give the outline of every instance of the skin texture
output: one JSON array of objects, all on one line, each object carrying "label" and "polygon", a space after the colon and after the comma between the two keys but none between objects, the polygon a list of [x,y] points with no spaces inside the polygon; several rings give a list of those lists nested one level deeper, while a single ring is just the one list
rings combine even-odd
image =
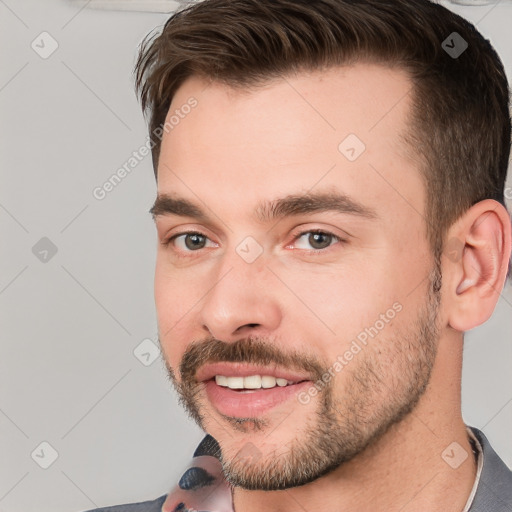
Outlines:
[{"label": "skin texture", "polygon": [[[194,95],[199,104],[163,138],[158,174],[158,194],[170,194],[192,201],[207,213],[207,219],[170,215],[155,216],[159,242],[193,230],[207,237],[201,249],[186,245],[184,235],[169,245],[158,244],[155,278],[155,295],[161,348],[172,381],[189,413],[221,446],[224,472],[234,486],[233,498],[236,512],[300,510],[416,511],[462,510],[473,486],[476,468],[460,411],[460,390],[463,332],[485,321],[492,313],[504,283],[511,243],[509,213],[495,201],[485,200],[473,206],[451,228],[446,240],[457,239],[464,248],[456,257],[443,255],[437,267],[426,238],[424,186],[414,154],[401,143],[411,102],[411,83],[403,71],[362,63],[352,66],[290,76],[254,90],[237,90],[193,76],[181,86],[173,100],[170,113]],[[363,330],[374,325],[395,303],[400,309],[307,403],[292,399],[255,418],[226,417],[213,407],[193,372],[213,358],[233,361],[235,353],[259,362],[289,363],[316,376],[333,365]],[[348,213],[321,211],[262,222],[253,216],[257,203],[288,196],[325,192],[341,192],[376,212],[375,218],[364,218]],[[441,454],[453,441],[470,456],[456,469],[447,464]],[[355,134],[366,149],[352,162],[338,148],[350,134]],[[257,241],[262,253],[250,264],[235,250],[248,236]],[[323,249],[313,245],[308,229],[334,234]],[[258,456],[240,458],[249,445]]]}]

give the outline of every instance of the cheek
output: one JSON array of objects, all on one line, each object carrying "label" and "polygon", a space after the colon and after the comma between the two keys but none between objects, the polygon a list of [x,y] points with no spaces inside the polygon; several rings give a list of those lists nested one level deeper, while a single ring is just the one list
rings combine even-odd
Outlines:
[{"label": "cheek", "polygon": [[301,303],[293,296],[294,302],[288,304],[292,322],[297,330],[315,346],[314,351],[331,368],[341,357],[343,364],[361,357],[354,352],[360,351],[368,345],[378,346],[375,341],[392,338],[396,328],[404,325],[405,317],[409,315],[405,306],[407,299],[404,289],[404,280],[394,262],[393,255],[380,253],[376,258],[354,258],[345,265],[316,271],[300,272],[289,271],[284,281],[291,283],[294,291],[300,299]]},{"label": "cheek", "polygon": [[157,256],[154,279],[154,295],[158,318],[161,326],[166,325],[168,329],[175,324],[177,326],[186,318],[188,313],[192,313],[193,305],[197,303],[204,292],[201,288],[200,281],[197,274],[194,270],[182,269],[176,269],[166,261],[165,252]]},{"label": "cheek", "polygon": [[160,340],[167,361],[175,368],[181,359],[187,342],[191,341],[191,333],[186,331],[190,316],[194,314],[194,303],[198,305],[199,298],[194,291],[194,287],[182,272],[170,272],[166,266],[157,261],[155,273],[154,288],[154,295]]},{"label": "cheek", "polygon": [[370,322],[374,322],[380,312],[384,313],[396,299],[396,285],[393,281],[393,276],[385,267],[381,258],[372,261],[359,257],[343,264],[316,270],[309,269],[301,271],[289,270],[282,277],[283,281],[290,284],[295,296],[290,298],[290,310],[297,321],[309,331],[314,330],[320,336],[333,339],[334,344],[347,339]]}]

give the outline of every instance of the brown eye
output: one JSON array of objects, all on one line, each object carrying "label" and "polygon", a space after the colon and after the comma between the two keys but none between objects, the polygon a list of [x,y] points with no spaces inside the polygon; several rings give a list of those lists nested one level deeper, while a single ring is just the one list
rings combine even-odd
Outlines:
[{"label": "brown eye", "polygon": [[176,234],[163,243],[166,247],[170,247],[178,252],[185,253],[196,252],[202,248],[218,246],[210,240],[206,235],[198,232],[182,232],[184,233]]},{"label": "brown eye", "polygon": [[296,237],[293,245],[295,249],[307,250],[312,252],[317,251],[320,253],[335,243],[343,241],[341,238],[329,232],[318,230],[310,230],[299,233]]},{"label": "brown eye", "polygon": [[327,247],[331,245],[333,239],[333,235],[327,233],[319,232],[313,232],[309,234],[308,243],[315,249],[322,249]]},{"label": "brown eye", "polygon": [[190,234],[186,234],[184,235],[185,239],[185,245],[188,249],[193,250],[200,249],[204,247],[206,242],[206,237],[202,235],[196,233],[192,233]]}]

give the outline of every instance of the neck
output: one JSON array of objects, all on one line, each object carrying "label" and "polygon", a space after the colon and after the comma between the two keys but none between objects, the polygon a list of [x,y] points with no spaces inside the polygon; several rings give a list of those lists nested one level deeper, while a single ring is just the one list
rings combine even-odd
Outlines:
[{"label": "neck", "polygon": [[[394,425],[376,442],[349,462],[345,463],[329,474],[303,486],[277,491],[247,491],[237,487],[233,491],[234,512],[283,512],[307,510],[335,510],[339,512],[372,512],[376,510],[386,510],[390,512],[443,512],[447,510],[462,512],[470,494],[476,477],[476,465],[465,425],[460,412],[460,380],[452,379],[454,366],[462,367],[461,352],[442,348],[450,344],[441,342],[438,356],[429,385],[414,410],[399,423]],[[458,467],[454,468],[464,455],[463,449],[468,456]]]}]

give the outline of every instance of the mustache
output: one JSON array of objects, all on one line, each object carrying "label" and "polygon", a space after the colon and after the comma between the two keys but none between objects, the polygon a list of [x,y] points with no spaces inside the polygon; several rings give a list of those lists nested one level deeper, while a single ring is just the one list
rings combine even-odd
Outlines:
[{"label": "mustache", "polygon": [[234,342],[225,342],[211,336],[205,339],[192,342],[186,350],[178,367],[182,382],[185,386],[197,384],[195,376],[197,369],[206,364],[219,362],[246,363],[264,366],[277,366],[293,370],[303,371],[313,376],[315,383],[328,369],[314,356],[301,353],[295,350],[288,353],[283,352],[277,345],[277,341],[270,341],[266,338],[251,336],[240,339]]}]

